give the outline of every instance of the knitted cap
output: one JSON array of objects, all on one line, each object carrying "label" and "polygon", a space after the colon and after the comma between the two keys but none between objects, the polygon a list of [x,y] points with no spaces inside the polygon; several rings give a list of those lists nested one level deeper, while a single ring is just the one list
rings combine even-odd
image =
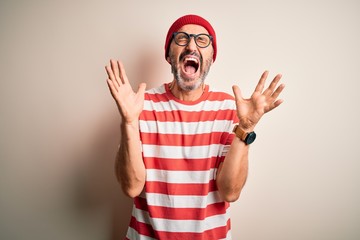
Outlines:
[{"label": "knitted cap", "polygon": [[214,30],[209,22],[203,18],[199,16],[195,15],[186,15],[179,18],[173,23],[168,31],[166,38],[165,45],[165,59],[168,57],[169,47],[172,39],[173,33],[177,31],[183,26],[188,24],[192,24],[199,25],[205,28],[208,32],[213,38],[212,43],[214,51],[213,56],[213,61],[215,61],[217,52],[216,37],[215,31]]}]

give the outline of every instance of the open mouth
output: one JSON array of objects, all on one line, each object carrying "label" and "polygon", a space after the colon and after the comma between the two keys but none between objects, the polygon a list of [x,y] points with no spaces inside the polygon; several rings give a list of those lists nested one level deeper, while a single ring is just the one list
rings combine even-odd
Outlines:
[{"label": "open mouth", "polygon": [[199,67],[199,60],[197,58],[191,57],[185,57],[184,60],[184,67],[185,73],[189,74],[193,74],[196,73]]}]

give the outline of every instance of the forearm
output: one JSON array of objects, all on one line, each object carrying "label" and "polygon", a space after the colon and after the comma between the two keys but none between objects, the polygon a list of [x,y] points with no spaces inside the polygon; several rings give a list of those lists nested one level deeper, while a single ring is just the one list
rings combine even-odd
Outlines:
[{"label": "forearm", "polygon": [[118,153],[116,159],[116,164],[115,168],[117,177],[121,184],[124,193],[130,197],[134,197],[139,195],[142,191],[145,183],[145,177],[146,173],[144,164],[142,156],[140,139],[139,132],[138,122],[136,120],[136,123],[130,124],[121,123],[121,141]]},{"label": "forearm", "polygon": [[235,137],[231,145],[229,150],[226,155],[224,162],[220,165],[217,176],[217,186],[220,194],[225,201],[231,202],[235,201],[239,198],[241,190],[245,184],[247,178],[248,172],[248,157],[249,145],[245,145],[245,143],[239,139],[240,138]]}]

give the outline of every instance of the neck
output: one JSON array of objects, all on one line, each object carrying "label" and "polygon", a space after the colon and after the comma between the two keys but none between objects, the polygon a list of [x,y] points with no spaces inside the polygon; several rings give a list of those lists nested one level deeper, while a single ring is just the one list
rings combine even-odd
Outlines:
[{"label": "neck", "polygon": [[169,84],[169,88],[172,94],[177,98],[183,101],[195,101],[201,97],[205,90],[205,85],[203,82],[197,89],[191,90],[184,90],[178,86],[178,85],[175,80]]}]

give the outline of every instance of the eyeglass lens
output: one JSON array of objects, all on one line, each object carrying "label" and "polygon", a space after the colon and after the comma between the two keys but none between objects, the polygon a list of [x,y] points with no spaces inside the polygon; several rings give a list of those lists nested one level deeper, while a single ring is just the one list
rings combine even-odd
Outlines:
[{"label": "eyeglass lens", "polygon": [[210,44],[211,40],[209,35],[205,34],[199,34],[197,35],[193,34],[189,34],[182,32],[177,32],[174,39],[177,44],[181,46],[187,46],[190,41],[191,37],[194,37],[195,42],[197,45],[198,46],[204,48],[208,46]]}]

